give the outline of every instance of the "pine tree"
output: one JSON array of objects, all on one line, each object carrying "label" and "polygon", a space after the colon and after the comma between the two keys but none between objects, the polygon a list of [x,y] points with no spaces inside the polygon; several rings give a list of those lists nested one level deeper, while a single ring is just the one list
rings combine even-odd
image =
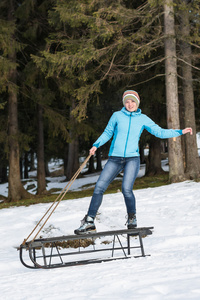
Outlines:
[{"label": "pine tree", "polygon": [[[200,173],[200,166],[198,153],[197,149],[196,132],[195,116],[194,97],[193,86],[192,63],[192,54],[191,41],[192,37],[190,33],[191,33],[191,27],[196,27],[195,24],[191,25],[194,20],[190,20],[190,12],[195,9],[191,7],[188,3],[192,1],[182,0],[179,4],[178,15],[180,23],[180,50],[182,85],[182,91],[185,111],[184,126],[193,128],[193,136],[187,135],[185,137],[186,140],[185,145],[186,175],[191,179],[195,179],[199,177]],[[194,12],[192,15],[194,16]]]},{"label": "pine tree", "polygon": [[[178,89],[177,70],[176,47],[175,29],[174,12],[173,5],[171,0],[166,0],[164,4],[165,38],[165,55],[166,83],[166,87],[167,109],[167,116],[168,128],[180,128],[179,118],[178,97]],[[179,181],[184,179],[184,175],[183,158],[182,151],[181,142],[180,138],[174,138],[168,140],[169,146],[169,155],[170,177],[170,181],[175,182]]]},{"label": "pine tree", "polygon": [[13,64],[8,58],[10,43],[11,38],[14,32],[14,28],[15,28],[13,23],[7,20],[7,15],[4,11],[4,3],[0,2],[0,16],[1,14],[0,23],[0,47],[1,51],[0,62],[0,134],[1,156],[0,162],[1,176],[1,182],[7,181],[7,177],[8,157],[7,159],[8,153],[8,149],[7,128],[8,121],[7,114],[7,93],[8,73],[11,68],[12,70]]},{"label": "pine tree", "polygon": [[[29,144],[37,154],[37,194],[42,194],[46,193],[46,182],[45,175],[46,163],[48,158],[55,155],[55,146],[53,140],[60,136],[65,141],[68,137],[67,122],[57,86],[55,81],[46,79],[44,75],[41,71],[33,62],[32,55],[38,55],[39,52],[44,50],[46,46],[46,38],[52,29],[48,22],[48,10],[50,10],[52,6],[52,1],[42,0],[44,1],[36,1],[32,2],[26,1],[19,7],[16,13],[20,23],[21,38],[26,46],[23,53],[24,60],[23,62],[25,66],[22,70],[21,78],[23,78],[23,84],[21,88],[22,92],[22,97],[25,104],[24,108],[29,117],[32,121],[30,125],[33,129],[31,133],[32,134],[31,141]],[[50,155],[50,148],[54,153]]]},{"label": "pine tree", "polygon": [[[1,2],[2,14],[4,26],[8,31],[9,35],[5,40],[7,43],[6,48],[3,44],[3,54],[2,56],[3,60],[8,62],[6,69],[3,61],[3,66],[1,69],[3,72],[3,80],[5,81],[7,89],[8,109],[8,136],[9,158],[9,186],[8,201],[18,200],[22,198],[29,198],[29,193],[24,189],[20,179],[20,155],[19,151],[18,128],[17,91],[17,64],[16,57],[17,51],[21,48],[16,38],[16,20],[14,14],[16,7],[16,3],[14,0],[10,0],[7,4],[5,1]],[[9,25],[6,28],[6,22]]]}]

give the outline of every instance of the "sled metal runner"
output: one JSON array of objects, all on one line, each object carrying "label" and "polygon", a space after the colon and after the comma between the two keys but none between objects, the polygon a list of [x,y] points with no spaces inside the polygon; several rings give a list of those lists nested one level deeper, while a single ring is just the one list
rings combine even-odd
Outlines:
[{"label": "sled metal runner", "polygon": [[[145,227],[141,228],[137,228],[126,230],[109,231],[78,235],[72,235],[48,238],[36,239],[34,241],[23,243],[18,249],[21,262],[25,267],[35,269],[41,268],[45,269],[58,268],[63,267],[105,262],[110,260],[125,259],[132,257],[145,257],[144,247],[142,239],[144,237],[152,234],[153,227]],[[131,249],[137,249],[138,255],[131,255]],[[82,243],[88,243],[87,247]],[[74,242],[76,246],[71,246]]]}]

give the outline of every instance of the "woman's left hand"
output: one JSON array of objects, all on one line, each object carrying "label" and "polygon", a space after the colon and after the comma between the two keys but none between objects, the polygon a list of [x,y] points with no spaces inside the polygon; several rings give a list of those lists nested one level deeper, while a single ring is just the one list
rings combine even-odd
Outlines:
[{"label": "woman's left hand", "polygon": [[189,127],[182,130],[182,132],[183,134],[190,133],[191,136],[193,133],[192,129],[193,128]]}]

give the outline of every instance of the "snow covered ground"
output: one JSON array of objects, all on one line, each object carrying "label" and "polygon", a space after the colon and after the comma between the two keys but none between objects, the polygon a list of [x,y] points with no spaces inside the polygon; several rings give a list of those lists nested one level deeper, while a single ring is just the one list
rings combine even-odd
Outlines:
[{"label": "snow covered ground", "polygon": [[[19,260],[19,254],[16,249],[28,235],[44,213],[49,208],[50,204],[39,204],[26,207],[17,207],[0,210],[0,234],[1,238],[0,251],[0,283],[2,300],[46,300],[57,299],[61,300],[70,299],[84,300],[93,299],[100,299],[171,300],[175,299],[184,300],[200,299],[200,228],[199,224],[200,206],[200,184],[192,181],[185,182],[154,188],[149,188],[135,191],[137,206],[138,226],[154,226],[154,233],[143,240],[146,253],[151,255],[144,258],[133,258],[90,265],[48,270],[33,270],[25,268]],[[42,232],[42,236],[56,236],[73,234],[73,230],[79,226],[81,220],[86,212],[90,199],[89,197],[80,199],[62,201]],[[98,231],[121,229],[125,228],[126,213],[121,192],[115,194],[105,195],[96,224]]]},{"label": "snow covered ground", "polygon": [[[19,260],[19,253],[16,249],[30,233],[44,213],[49,208],[50,204],[39,204],[26,207],[16,207],[0,210],[0,296],[2,300],[51,300],[55,299],[64,300],[112,299],[121,300],[187,300],[200,300],[200,184],[192,181],[185,182],[154,188],[136,190],[138,227],[154,226],[154,234],[143,239],[146,254],[152,254],[144,258],[134,258],[82,266],[48,270],[33,270],[25,268]],[[74,229],[78,227],[87,210],[91,198],[87,197],[79,199],[62,201],[42,231],[42,236],[57,236],[73,234]],[[105,195],[96,223],[98,232],[117,229],[125,229],[126,213],[122,193]],[[97,176],[79,179],[74,183],[73,188],[78,189],[84,184],[96,182]],[[66,183],[59,183],[57,178],[52,178],[47,188],[66,186]],[[7,194],[7,185],[0,185],[0,194]],[[143,173],[143,166],[140,171],[140,177]]]}]

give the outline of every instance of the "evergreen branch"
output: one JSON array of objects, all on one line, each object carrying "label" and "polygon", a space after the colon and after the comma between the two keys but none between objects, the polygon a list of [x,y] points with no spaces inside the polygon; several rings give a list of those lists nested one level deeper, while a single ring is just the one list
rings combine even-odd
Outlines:
[{"label": "evergreen branch", "polygon": [[177,61],[178,60],[193,68],[199,71],[200,71],[200,68],[196,67],[193,65],[189,63],[183,59],[182,59],[179,57],[177,57]]},{"label": "evergreen branch", "polygon": [[[181,80],[185,80],[186,79],[179,74],[177,74],[177,77],[181,79]],[[190,81],[199,83],[200,81],[199,79],[194,79],[194,78]]]},{"label": "evergreen branch", "polygon": [[133,65],[122,65],[118,64],[117,66],[122,67],[129,68],[138,67],[142,67],[149,66],[151,67],[152,65],[152,67],[158,63],[160,63],[164,61],[165,59],[165,57],[162,57],[162,58],[154,60],[150,62],[141,64]]},{"label": "evergreen branch", "polygon": [[[136,49],[136,51],[137,51],[145,47],[150,46],[150,45],[155,43],[165,38],[165,36],[164,35],[160,37],[153,40],[148,43],[146,43],[146,44],[141,46]],[[156,46],[159,47],[159,45]]]},{"label": "evergreen branch", "polygon": [[192,46],[196,47],[196,48],[200,49],[200,46],[191,42],[189,44]]},{"label": "evergreen branch", "polygon": [[54,137],[60,135],[58,134],[62,134],[63,138],[67,141],[71,140],[70,139],[69,133],[67,129],[67,122],[66,117],[57,112],[53,109],[45,105],[42,105],[42,106],[44,110],[44,115],[49,121],[49,127],[51,128],[51,132]]},{"label": "evergreen branch", "polygon": [[152,77],[151,77],[148,79],[144,81],[140,82],[137,83],[132,85],[133,86],[137,86],[141,84],[143,84],[152,80],[158,77],[163,77],[167,74],[163,73],[165,74],[158,74]]},{"label": "evergreen branch", "polygon": [[114,54],[109,67],[107,71],[101,80],[102,82],[104,80],[109,73],[113,65],[114,60],[117,54],[117,52]]}]

